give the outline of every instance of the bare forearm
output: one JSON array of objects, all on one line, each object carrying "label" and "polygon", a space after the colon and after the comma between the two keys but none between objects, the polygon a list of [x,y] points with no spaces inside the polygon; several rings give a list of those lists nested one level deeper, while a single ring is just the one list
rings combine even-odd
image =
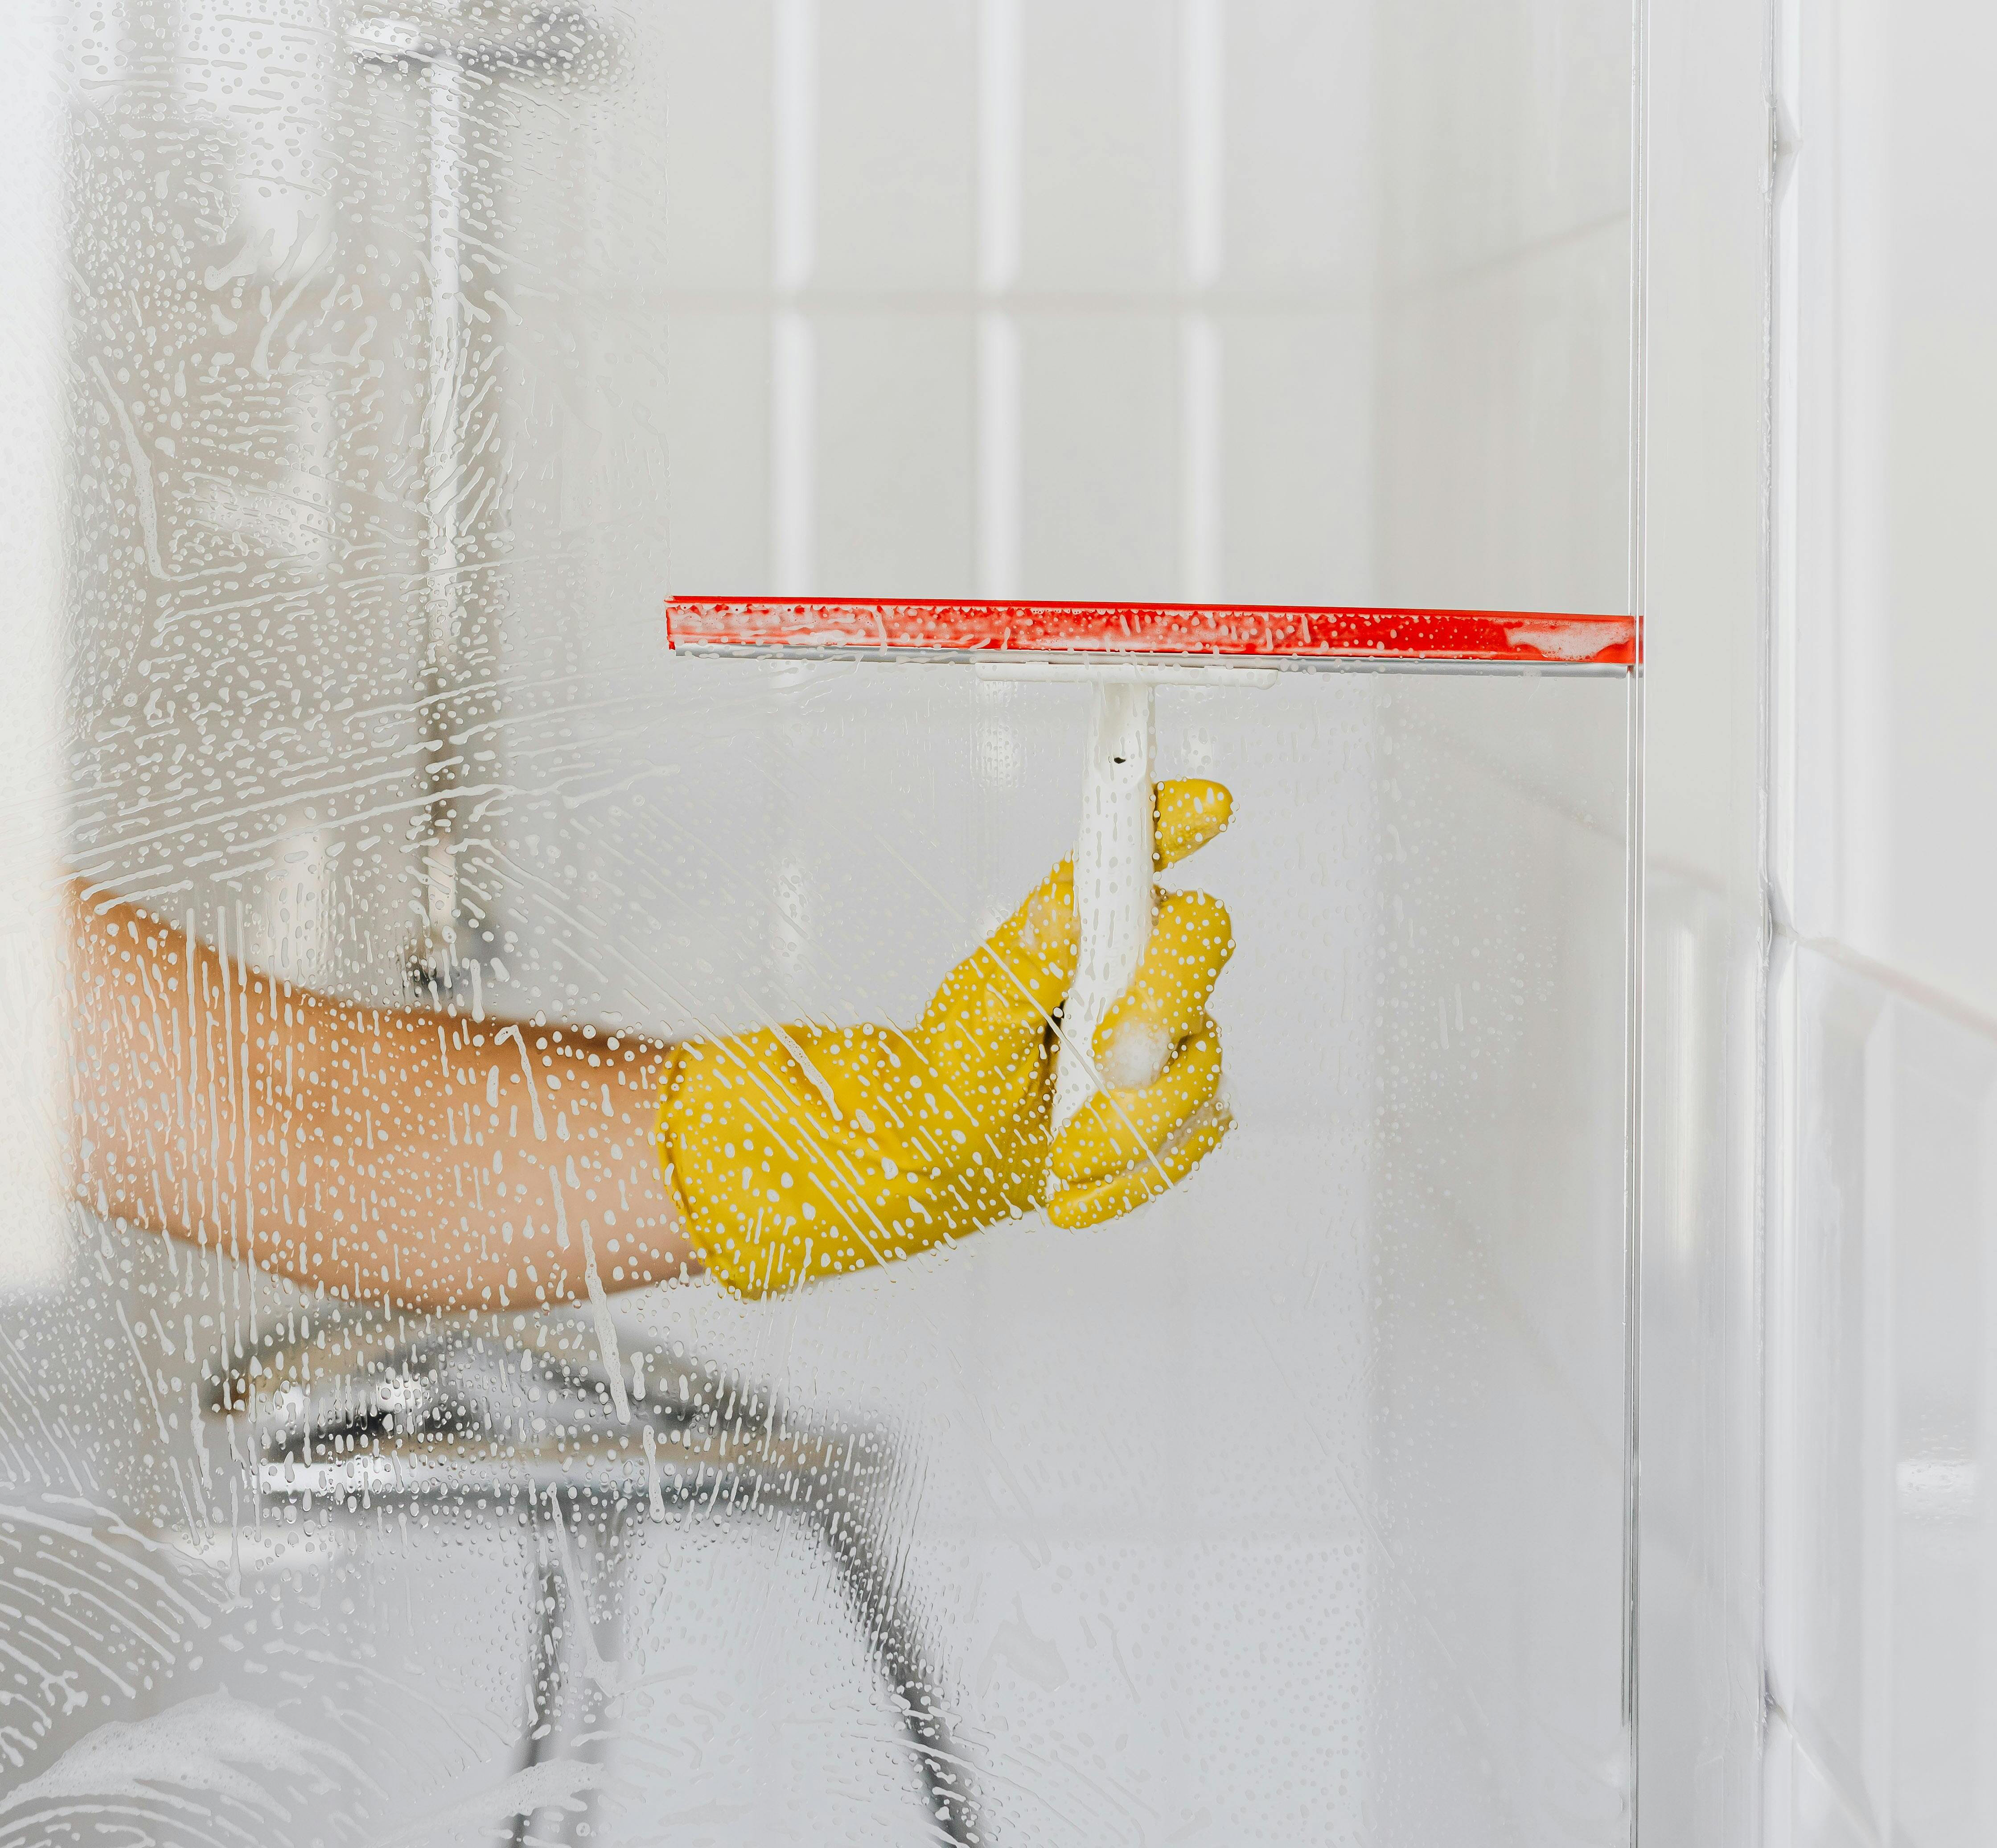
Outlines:
[{"label": "bare forearm", "polygon": [[289,986],[238,965],[133,907],[78,895],[70,976],[70,1058],[78,1190],[94,1204],[140,1225],[222,1248],[329,1292],[423,1307],[494,1309],[562,1300],[599,1286],[612,1291],[696,1269],[676,1223],[652,1146],[652,1111],[670,1050],[656,1042],[571,1028],[538,1028],[411,1010],[366,1008]]}]

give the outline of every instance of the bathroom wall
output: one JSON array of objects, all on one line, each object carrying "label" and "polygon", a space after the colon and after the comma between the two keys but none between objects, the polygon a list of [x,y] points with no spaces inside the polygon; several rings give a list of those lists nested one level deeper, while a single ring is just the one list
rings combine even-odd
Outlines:
[{"label": "bathroom wall", "polygon": [[1774,661],[1771,903],[1776,936],[1770,1006],[1768,1841],[1777,1848],[1985,1843],[1997,1822],[1997,1349],[1993,1349],[1997,976],[1989,946],[1997,876],[1987,819],[1997,793],[1997,748],[1985,691],[1997,663],[1989,608],[1997,365],[1988,334],[1997,302],[1997,143],[1986,92],[1997,29],[1982,9],[1846,4],[1778,9],[1774,81],[1781,153],[1775,194]]}]

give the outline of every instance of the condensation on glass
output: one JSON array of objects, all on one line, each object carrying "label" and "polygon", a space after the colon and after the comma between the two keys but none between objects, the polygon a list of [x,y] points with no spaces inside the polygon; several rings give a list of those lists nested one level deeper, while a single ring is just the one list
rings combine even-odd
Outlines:
[{"label": "condensation on glass", "polygon": [[[774,1023],[903,1022],[1074,841],[1087,693],[930,665],[685,658],[665,646],[668,593],[1341,603],[1611,613],[1629,607],[1632,329],[1628,19],[1542,0],[1190,0],[350,5],[326,0],[37,0],[17,83],[42,229],[19,256],[39,416],[8,484],[53,535],[7,697],[17,786],[5,1007],[14,1064],[0,1306],[0,1843],[1620,1843],[1630,1836],[1629,1200],[1633,673],[1315,672],[1158,693],[1161,769],[1227,783],[1236,818],[1184,877],[1227,903],[1237,948],[1216,995],[1237,1130],[1190,1178],[1125,1219],[1069,1232],[1031,1214],[903,1262],[750,1301],[698,1277],[620,1292],[623,1225],[548,1131],[592,1284],[552,1309],[529,1287],[417,1313],[397,1266],[460,1235],[455,1201],[492,1186],[483,1094],[435,1121],[439,1180],[422,1223],[383,1218],[399,1176],[381,1123],[340,1119],[354,1233],[310,1286],[248,1261],[285,1224],[216,1218],[247,1151],[205,1132],[250,1069],[244,979],[436,1018],[445,1070],[475,1030],[684,1039]],[[134,976],[128,1031],[189,1035],[184,1108],[104,1075],[79,1114],[73,932],[116,898],[238,976],[150,1014]],[[157,1162],[187,1180],[192,1242],[136,1226],[88,1175],[106,1124],[142,1186]]]}]

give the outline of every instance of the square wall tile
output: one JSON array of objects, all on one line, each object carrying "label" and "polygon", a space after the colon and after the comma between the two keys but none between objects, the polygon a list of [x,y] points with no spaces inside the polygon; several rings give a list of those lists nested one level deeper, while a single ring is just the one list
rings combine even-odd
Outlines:
[{"label": "square wall tile", "polygon": [[1764,1761],[1763,1848],[1879,1848],[1879,1837],[1828,1779],[1823,1770],[1797,1742],[1784,1716],[1778,1712],[1769,1716]]},{"label": "square wall tile", "polygon": [[1628,607],[1629,351],[1627,223],[1619,219],[1581,237],[1466,277],[1453,286],[1393,299],[1382,312],[1376,475],[1378,519],[1378,596],[1390,603],[1603,612]]},{"label": "square wall tile", "polygon": [[1219,338],[1219,594],[1240,601],[1330,603],[1366,600],[1374,596],[1373,326],[1364,310],[1323,314],[1240,314],[1216,317]]},{"label": "square wall tile", "polygon": [[973,323],[967,315],[826,315],[816,318],[816,417],[812,584],[825,595],[960,596],[973,592]]},{"label": "square wall tile", "polygon": [[667,354],[664,413],[668,440],[660,516],[667,527],[669,585],[660,588],[679,593],[758,594],[770,586],[771,330],[767,317],[685,309],[660,317]]},{"label": "square wall tile", "polygon": [[1330,295],[1343,301],[1364,302],[1370,288],[1376,259],[1376,216],[1381,182],[1374,112],[1374,7],[1368,0],[1238,0],[1223,9],[1220,134],[1225,173],[1218,281],[1226,292]]},{"label": "square wall tile", "polygon": [[966,287],[971,279],[975,226],[974,10],[967,0],[822,0],[817,24],[816,247],[811,278],[819,286],[869,291]]},{"label": "square wall tile", "polygon": [[1630,190],[1630,119],[1633,40],[1630,10],[1585,0],[1399,0],[1378,10],[1378,92],[1374,109],[1382,135],[1384,266],[1394,286],[1420,285],[1475,266],[1504,261],[1626,216]]},{"label": "square wall tile", "polygon": [[1043,598],[1171,599],[1179,585],[1177,327],[1168,316],[1104,313],[1021,316],[1020,557],[1023,595]]},{"label": "square wall tile", "polygon": [[1105,0],[1081,8],[1062,0],[1019,0],[1023,38],[1019,183],[1023,286],[1034,290],[1147,291],[1172,284],[1178,270],[1178,149],[1174,75],[1178,10],[1148,0]]},{"label": "square wall tile", "polygon": [[1874,1038],[1886,998],[1871,983],[1807,953],[1797,958],[1796,1135],[1792,1271],[1787,1289],[1774,1295],[1791,1321],[1792,1375],[1775,1387],[1794,1425],[1771,1435],[1771,1448],[1785,1453],[1793,1504],[1771,1514],[1771,1531],[1792,1550],[1770,1561],[1792,1613],[1792,1636],[1771,1665],[1779,1694],[1801,1740],[1848,1773],[1874,1804],[1883,1795],[1885,1584],[1883,1490],[1891,1468],[1885,1423],[1868,1414],[1885,1399],[1886,1256],[1871,1235],[1885,1158]]},{"label": "square wall tile", "polygon": [[645,40],[664,72],[664,195],[630,202],[664,221],[657,265],[635,266],[626,286],[703,290],[766,287],[770,279],[772,249],[773,120],[771,7],[768,0],[736,0],[725,7],[698,3],[698,0],[662,0],[654,29]]},{"label": "square wall tile", "polygon": [[1997,1554],[1991,1552],[1988,1477],[1997,1460],[1986,1405],[1993,1343],[1989,1314],[1997,1242],[1991,1177],[1997,1145],[1997,1044],[1904,1000],[1891,1010],[1890,1222],[1893,1416],[1892,1429],[1893,1823],[1906,1839],[1933,1843],[1987,1842],[1997,1818],[1984,1755],[1993,1718],[1992,1668],[1976,1618],[1997,1598]]},{"label": "square wall tile", "polygon": [[1987,105],[1988,76],[1997,54],[1997,13],[1987,8],[1802,7],[1785,12],[1784,103],[1800,135],[1783,190],[1781,226],[1784,357],[1775,437],[1784,571],[1781,662],[1790,716],[1777,770],[1776,859],[1786,910],[1803,935],[1834,938],[1991,1014],[1997,1012],[1997,965],[1989,954],[1988,921],[1997,907],[1997,858],[1962,847],[1962,814],[1997,783],[1997,730],[1989,724],[1988,689],[1997,672],[1997,630],[1985,618],[1997,547],[1987,511],[1997,490],[1997,455],[1988,438],[1997,406],[1997,350],[1988,336],[1997,288],[1997,213],[1988,178],[1997,157],[1997,119]]},{"label": "square wall tile", "polygon": [[1771,1442],[1777,1451],[1769,1573],[1782,1594],[1770,1667],[1800,1743],[1882,1838],[1965,1846],[1988,1840],[1997,1815],[1988,1747],[1997,1731],[1991,1608],[1997,1596],[1993,1511],[1992,1258],[1997,1252],[1997,1035],[1948,1014],[1891,976],[1806,948],[1795,955],[1793,1223],[1782,1230],[1789,1323],[1779,1332]]}]

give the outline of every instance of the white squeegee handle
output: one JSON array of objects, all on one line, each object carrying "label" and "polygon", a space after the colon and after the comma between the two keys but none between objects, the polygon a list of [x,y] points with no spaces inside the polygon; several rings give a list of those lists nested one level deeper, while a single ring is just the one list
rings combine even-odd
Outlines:
[{"label": "white squeegee handle", "polygon": [[[1156,686],[1268,688],[1278,679],[1271,668],[1204,661],[1088,661],[1031,658],[978,662],[977,676],[987,682],[1083,683],[1093,691],[1080,827],[1074,859],[1074,884],[1079,937],[1078,969],[1064,1007],[1051,1117],[1057,1133],[1105,1083],[1091,1055],[1095,1029],[1133,979],[1149,940],[1153,922],[1154,693]],[[1160,1048],[1154,1069],[1116,1069],[1119,1088],[1140,1086],[1155,1080],[1171,1048]]]},{"label": "white squeegee handle", "polygon": [[[1148,941],[1153,920],[1154,691],[1149,681],[1102,681],[1094,686],[1080,825],[1074,861],[1074,886],[1080,945],[1076,973],[1064,1009],[1051,1121],[1057,1132],[1096,1090],[1101,1080],[1090,1053],[1095,1028],[1131,983]],[[1123,1085],[1147,1083],[1157,1074],[1118,1073]]]}]

